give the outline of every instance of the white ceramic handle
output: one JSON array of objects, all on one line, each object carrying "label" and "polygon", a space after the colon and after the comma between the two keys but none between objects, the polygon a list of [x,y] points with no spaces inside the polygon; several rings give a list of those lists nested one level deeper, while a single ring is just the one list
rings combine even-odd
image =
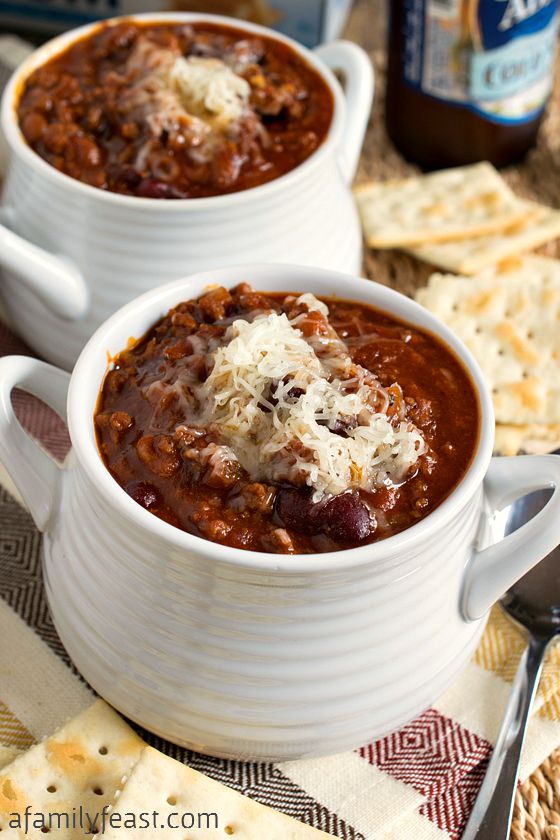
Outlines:
[{"label": "white ceramic handle", "polygon": [[555,455],[523,456],[493,458],[485,482],[485,490],[492,510],[500,510],[518,498],[539,489],[554,487],[554,492],[546,505],[533,519],[496,544],[474,554],[466,569],[462,598],[462,612],[467,621],[481,618],[496,601],[516,582],[560,543],[560,457]]},{"label": "white ceramic handle", "polygon": [[39,530],[47,530],[57,504],[60,487],[61,471],[56,463],[24,430],[17,419],[12,404],[11,395],[14,388],[19,388],[41,399],[54,409],[64,419],[66,415],[66,400],[70,374],[36,359],[22,356],[8,356],[0,359],[0,461],[6,469],[25,502]]},{"label": "white ceramic handle", "polygon": [[374,73],[372,64],[366,52],[354,43],[347,41],[335,41],[317,47],[314,51],[325,64],[333,71],[342,71],[345,77],[346,121],[340,155],[343,175],[349,183],[353,180],[356,170],[371,110],[374,93]]},{"label": "white ceramic handle", "polygon": [[27,287],[55,314],[66,319],[76,319],[82,317],[87,311],[89,300],[88,290],[84,279],[77,267],[63,257],[57,256],[31,243],[12,231],[4,225],[0,223],[0,265],[5,269],[16,274]]}]

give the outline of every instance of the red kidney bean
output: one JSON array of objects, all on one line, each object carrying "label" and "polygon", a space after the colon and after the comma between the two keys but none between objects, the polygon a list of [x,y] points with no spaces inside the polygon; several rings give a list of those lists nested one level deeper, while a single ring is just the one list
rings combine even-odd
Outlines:
[{"label": "red kidney bean", "polygon": [[156,488],[147,482],[139,482],[126,489],[127,491],[134,500],[143,507],[148,510],[156,504],[157,504],[159,497]]},{"label": "red kidney bean", "polygon": [[325,501],[313,503],[311,492],[283,489],[278,492],[275,509],[277,515],[286,527],[305,534],[316,534],[324,532],[336,542],[345,543],[355,543],[360,542],[371,536],[376,528],[376,523],[365,504],[356,493],[350,492],[341,493]]}]

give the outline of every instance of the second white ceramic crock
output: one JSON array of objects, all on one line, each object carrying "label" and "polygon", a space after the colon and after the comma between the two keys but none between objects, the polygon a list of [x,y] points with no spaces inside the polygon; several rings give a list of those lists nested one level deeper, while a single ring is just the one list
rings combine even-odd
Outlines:
[{"label": "second white ceramic crock", "polygon": [[[40,355],[69,369],[94,329],[123,304],[149,289],[190,272],[249,259],[323,266],[355,274],[360,270],[362,247],[360,224],[349,187],[354,174],[371,107],[373,92],[373,71],[366,53],[354,44],[342,41],[324,45],[312,52],[293,41],[263,27],[243,22],[241,30],[286,42],[319,72],[333,93],[335,104],[333,121],[326,140],[307,161],[289,173],[265,185],[225,196],[169,201],[124,196],[96,189],[58,172],[28,147],[18,127],[15,106],[22,82],[32,70],[99,25],[93,24],[60,36],[34,52],[15,73],[4,92],[1,123],[10,148],[10,162],[5,185],[0,233],[0,263],[5,269],[0,285],[0,298],[17,330]],[[231,19],[183,12],[133,16],[142,21],[196,22],[205,20],[232,25]],[[343,70],[346,78],[345,94],[330,68]]]},{"label": "second white ceramic crock", "polygon": [[[317,269],[286,266],[251,266],[207,272],[152,291],[125,307],[98,330],[81,355],[72,376],[67,404],[68,374],[31,358],[10,357],[0,360],[0,456],[44,534],[44,568],[48,599],[57,630],[77,668],[98,692],[123,713],[159,735],[198,750],[229,757],[283,760],[347,750],[399,727],[434,702],[469,660],[481,635],[489,606],[512,584],[560,541],[560,459],[554,456],[491,459],[494,429],[491,399],[472,355],[436,318],[409,299],[375,283]],[[263,290],[297,290],[361,300],[439,335],[454,349],[469,370],[478,390],[482,414],[481,436],[470,468],[456,489],[434,512],[406,531],[372,545],[326,554],[290,556],[247,552],[206,541],[170,526],[136,504],[109,475],[96,448],[93,417],[99,388],[110,356],[123,349],[131,335],[140,336],[171,306],[201,293],[209,283],[235,284],[244,280]],[[33,443],[15,420],[9,397],[14,386],[38,395],[68,419],[73,451],[62,471]],[[556,487],[550,503],[530,523],[500,542],[487,548],[489,515],[510,500],[545,485]]]}]

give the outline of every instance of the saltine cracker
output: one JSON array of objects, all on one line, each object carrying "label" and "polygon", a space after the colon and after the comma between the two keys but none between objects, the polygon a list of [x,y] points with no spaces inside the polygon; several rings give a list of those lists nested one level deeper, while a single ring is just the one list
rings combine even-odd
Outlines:
[{"label": "saltine cracker", "polygon": [[513,262],[506,270],[484,272],[474,277],[435,274],[431,276],[427,287],[416,292],[416,300],[442,319],[461,338],[477,359],[492,393],[497,422],[511,425],[560,423],[560,261],[544,257],[529,256]]},{"label": "saltine cracker", "polygon": [[438,243],[429,243],[404,249],[418,259],[443,269],[461,274],[476,274],[503,261],[529,252],[550,241],[560,237],[560,211],[531,202],[525,202],[527,213],[526,219],[515,223],[499,232],[477,237]]},{"label": "saltine cracker", "polygon": [[[140,757],[144,743],[117,714],[101,700],[98,700],[50,737],[21,754],[0,772],[0,820],[3,840],[44,840],[45,835],[40,826],[29,826],[29,833],[24,833],[23,815],[28,805],[34,815],[62,814],[61,820],[52,824],[48,835],[54,840],[83,840],[88,825],[73,827],[72,814],[80,810],[93,816],[112,803],[123,779]],[[14,814],[22,815],[21,828],[16,826]],[[70,818],[66,827],[66,814]]]},{"label": "saltine cracker", "polygon": [[472,165],[445,170],[401,180],[358,185],[354,190],[368,245],[378,248],[400,247],[424,243],[466,238],[492,233],[524,220],[527,214],[526,205],[516,196],[491,164],[485,162]]},{"label": "saltine cracker", "polygon": [[[227,835],[239,840],[329,840],[329,835],[250,799],[150,747],[146,747],[140,759],[126,780],[113,808],[122,820],[122,827],[107,826],[101,837],[105,840],[124,840],[131,837],[140,837],[144,840],[175,840],[188,837],[188,840],[223,840]],[[147,820],[152,813],[157,811],[157,826],[127,829],[125,820],[128,814],[134,819],[144,812]],[[169,817],[175,826],[181,820],[182,815],[193,815],[194,825],[190,826],[190,816],[182,831],[165,826]]]}]

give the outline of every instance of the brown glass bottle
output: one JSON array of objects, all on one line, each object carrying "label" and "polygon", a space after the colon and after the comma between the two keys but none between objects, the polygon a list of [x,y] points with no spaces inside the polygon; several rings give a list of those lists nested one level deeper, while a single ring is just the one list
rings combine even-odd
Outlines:
[{"label": "brown glass bottle", "polygon": [[[400,151],[409,159],[428,169],[442,168],[487,160],[498,166],[503,166],[519,159],[534,145],[542,118],[544,106],[529,119],[512,122],[502,122],[471,108],[468,103],[461,104],[424,92],[419,85],[410,84],[405,78],[407,16],[413,4],[404,0],[391,0],[388,48],[388,71],[386,101],[386,122],[389,135]],[[473,5],[472,0],[463,0],[464,6]]]}]

